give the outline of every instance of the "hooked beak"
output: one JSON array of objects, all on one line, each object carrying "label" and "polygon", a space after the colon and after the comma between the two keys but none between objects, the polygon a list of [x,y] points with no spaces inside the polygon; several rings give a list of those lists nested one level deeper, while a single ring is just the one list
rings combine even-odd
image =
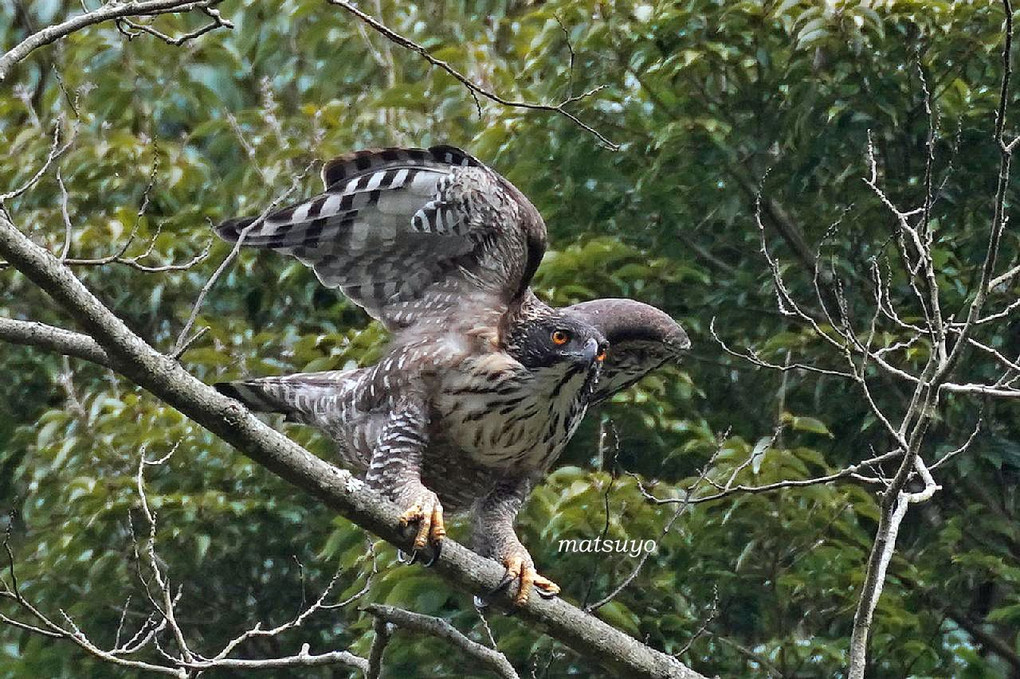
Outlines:
[{"label": "hooked beak", "polygon": [[589,365],[598,362],[600,364],[605,355],[598,341],[594,338],[590,338],[586,343],[582,351],[582,356],[585,363]]}]

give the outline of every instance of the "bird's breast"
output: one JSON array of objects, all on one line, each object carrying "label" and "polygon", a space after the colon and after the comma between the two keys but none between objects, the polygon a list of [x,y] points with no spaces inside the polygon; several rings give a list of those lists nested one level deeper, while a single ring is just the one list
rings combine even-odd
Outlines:
[{"label": "bird's breast", "polygon": [[475,365],[472,369],[456,372],[443,380],[435,405],[433,429],[437,434],[465,452],[474,461],[487,467],[540,469],[548,468],[575,432],[585,413],[587,405],[585,373],[562,370],[551,370],[536,374],[519,371],[491,370]]}]

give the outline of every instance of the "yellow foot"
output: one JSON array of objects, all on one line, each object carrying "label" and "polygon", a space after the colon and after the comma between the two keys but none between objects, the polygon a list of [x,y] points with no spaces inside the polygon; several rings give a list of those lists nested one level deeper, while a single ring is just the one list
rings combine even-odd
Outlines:
[{"label": "yellow foot", "polygon": [[437,549],[437,553],[441,542],[446,535],[445,525],[443,519],[443,509],[436,495],[423,487],[411,505],[400,517],[400,525],[405,526],[418,522],[418,530],[413,545],[415,550],[422,549],[430,541]]},{"label": "yellow foot", "polygon": [[507,571],[497,590],[507,586],[510,582],[520,579],[518,592],[515,598],[515,604],[519,606],[527,602],[533,588],[537,588],[538,594],[544,598],[551,598],[560,592],[560,587],[550,580],[538,574],[530,558],[515,552],[501,560]]}]

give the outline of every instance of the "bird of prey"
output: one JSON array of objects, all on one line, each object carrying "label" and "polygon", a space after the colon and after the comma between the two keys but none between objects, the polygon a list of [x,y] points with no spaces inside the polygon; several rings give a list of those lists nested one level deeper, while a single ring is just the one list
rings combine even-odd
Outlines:
[{"label": "bird of prey", "polygon": [[219,383],[218,388],[256,411],[285,413],[289,419],[319,428],[334,441],[341,461],[401,507],[403,525],[416,524],[415,551],[430,543],[437,552],[445,533],[443,511],[472,512],[473,549],[505,566],[504,587],[517,580],[516,603],[526,602],[532,589],[551,597],[560,587],[536,572],[533,560],[514,532],[515,517],[533,485],[547,472],[577,428],[587,409],[667,362],[676,361],[691,346],[685,332],[672,318],[656,308],[627,299],[600,299],[556,310],[539,300],[528,287],[546,249],[546,227],[535,206],[510,182],[459,148],[440,146],[429,148],[391,148],[354,151],[330,162],[323,168],[324,193],[265,215],[230,220],[215,228],[222,239],[291,255],[312,268],[322,284],[340,291],[388,328],[393,338],[384,357],[371,367]]}]

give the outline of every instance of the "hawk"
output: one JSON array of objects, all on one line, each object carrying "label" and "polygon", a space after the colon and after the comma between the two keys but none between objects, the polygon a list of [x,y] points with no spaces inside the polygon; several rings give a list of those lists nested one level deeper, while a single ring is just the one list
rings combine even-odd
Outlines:
[{"label": "hawk", "polygon": [[340,460],[401,507],[403,525],[416,524],[415,551],[431,543],[437,553],[445,534],[443,511],[472,512],[473,549],[506,567],[503,587],[518,580],[516,601],[523,604],[534,587],[542,595],[555,596],[560,587],[536,572],[534,562],[514,532],[515,517],[533,485],[549,470],[589,409],[668,361],[676,361],[691,345],[682,327],[659,309],[628,299],[601,299],[556,310],[539,300],[528,287],[546,249],[546,227],[537,209],[508,180],[457,147],[364,149],[332,160],[323,168],[324,193],[262,216],[228,220],[215,229],[225,240],[289,254],[312,268],[322,284],[339,290],[389,329],[392,339],[384,358],[370,367],[245,380],[215,385],[254,411],[286,413],[288,419],[320,428],[335,443]]}]

